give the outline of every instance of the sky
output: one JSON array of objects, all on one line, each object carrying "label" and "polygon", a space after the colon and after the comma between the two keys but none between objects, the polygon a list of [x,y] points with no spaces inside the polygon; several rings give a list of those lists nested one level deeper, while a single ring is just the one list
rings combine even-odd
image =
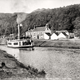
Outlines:
[{"label": "sky", "polygon": [[80,0],[0,0],[0,13],[8,13],[21,12],[29,13],[37,9],[45,8],[48,9],[46,8],[54,9],[52,8],[57,8],[70,5],[76,4],[80,4]]}]

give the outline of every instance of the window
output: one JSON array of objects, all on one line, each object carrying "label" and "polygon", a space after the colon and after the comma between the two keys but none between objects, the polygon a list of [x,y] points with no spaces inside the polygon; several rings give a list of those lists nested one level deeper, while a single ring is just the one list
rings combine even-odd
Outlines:
[{"label": "window", "polygon": [[31,42],[29,41],[25,42],[23,42],[23,45],[31,45]]},{"label": "window", "polygon": [[18,45],[18,43],[14,43],[14,45]]},{"label": "window", "polygon": [[35,32],[34,31],[33,36],[36,36],[37,34],[37,32]]}]

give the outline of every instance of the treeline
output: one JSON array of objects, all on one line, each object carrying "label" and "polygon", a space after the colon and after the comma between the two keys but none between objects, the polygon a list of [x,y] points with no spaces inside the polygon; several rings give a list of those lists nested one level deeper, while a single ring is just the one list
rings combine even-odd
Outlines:
[{"label": "treeline", "polygon": [[[11,34],[15,34],[16,35],[18,31],[18,22],[20,22],[25,19],[27,14],[25,13],[17,13],[9,14],[11,13],[4,14],[6,13],[0,13],[0,37],[2,35],[6,35],[7,36]],[[26,25],[22,27],[19,28],[21,28],[20,31],[21,29],[21,34],[24,33],[24,29],[26,29]],[[25,16],[25,14],[26,14],[26,15]],[[20,15],[21,15],[21,16],[20,17]]]},{"label": "treeline", "polygon": [[[67,30],[71,32],[74,32],[76,36],[80,36],[80,5],[78,4],[76,5],[71,5],[66,7],[62,7],[53,9],[39,9],[27,15],[24,21],[22,22],[23,26],[22,28],[21,26],[21,29],[22,33],[23,33],[28,30],[31,29],[35,28],[33,27],[43,26],[43,27],[48,23],[50,28],[55,31],[56,30]],[[15,14],[9,14],[4,17],[4,16],[2,17],[0,13],[0,35],[4,34],[7,35],[11,33],[17,33],[17,24],[16,19],[18,14],[17,13]]]},{"label": "treeline", "polygon": [[48,23],[50,28],[52,28],[50,29],[55,31],[56,30],[67,30],[71,32],[73,32],[77,35],[75,36],[80,36],[80,5],[72,5],[70,6],[64,7],[52,9],[40,9],[39,11],[39,9],[35,11],[30,14],[29,15],[24,22],[25,26],[28,26],[28,29],[34,28],[36,25],[36,27],[39,26],[43,26],[47,24]]},{"label": "treeline", "polygon": [[2,13],[0,13],[0,36],[3,35],[8,35],[12,33],[16,33],[17,31],[16,24],[17,26],[16,19],[16,15],[7,13],[8,14]]}]

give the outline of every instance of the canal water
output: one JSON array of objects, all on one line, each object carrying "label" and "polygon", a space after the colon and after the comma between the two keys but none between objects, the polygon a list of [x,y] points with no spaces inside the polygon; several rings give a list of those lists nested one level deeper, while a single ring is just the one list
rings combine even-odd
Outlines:
[{"label": "canal water", "polygon": [[1,45],[3,46],[0,46],[0,49],[4,50],[9,54],[13,55],[15,57],[21,62],[25,65],[27,65],[34,66],[32,67],[39,69],[37,70],[42,70],[44,69],[47,74],[46,75],[47,78],[59,78],[61,80],[62,78],[66,78],[66,80],[80,80],[80,50],[78,49],[71,49],[61,48],[45,47],[35,47],[33,51],[29,49],[24,49],[20,50],[22,49],[17,49],[9,48],[5,46]]}]

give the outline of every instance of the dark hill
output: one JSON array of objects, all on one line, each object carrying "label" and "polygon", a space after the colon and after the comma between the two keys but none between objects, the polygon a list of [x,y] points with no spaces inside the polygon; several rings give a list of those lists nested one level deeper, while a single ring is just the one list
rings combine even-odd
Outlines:
[{"label": "dark hill", "polygon": [[29,14],[23,13],[6,14],[1,13],[0,16],[0,35],[4,34],[9,35],[11,33],[17,33],[17,24],[16,19],[20,19],[21,21],[19,22],[22,22],[23,26],[21,29],[22,34],[23,33],[29,29],[31,29],[38,26],[43,26],[47,24],[48,23],[50,28],[53,30],[67,30],[71,32],[73,32],[77,35],[75,36],[80,36],[80,4],[75,4],[77,5],[72,5],[65,7],[56,8],[52,9],[40,9],[36,10]]}]

